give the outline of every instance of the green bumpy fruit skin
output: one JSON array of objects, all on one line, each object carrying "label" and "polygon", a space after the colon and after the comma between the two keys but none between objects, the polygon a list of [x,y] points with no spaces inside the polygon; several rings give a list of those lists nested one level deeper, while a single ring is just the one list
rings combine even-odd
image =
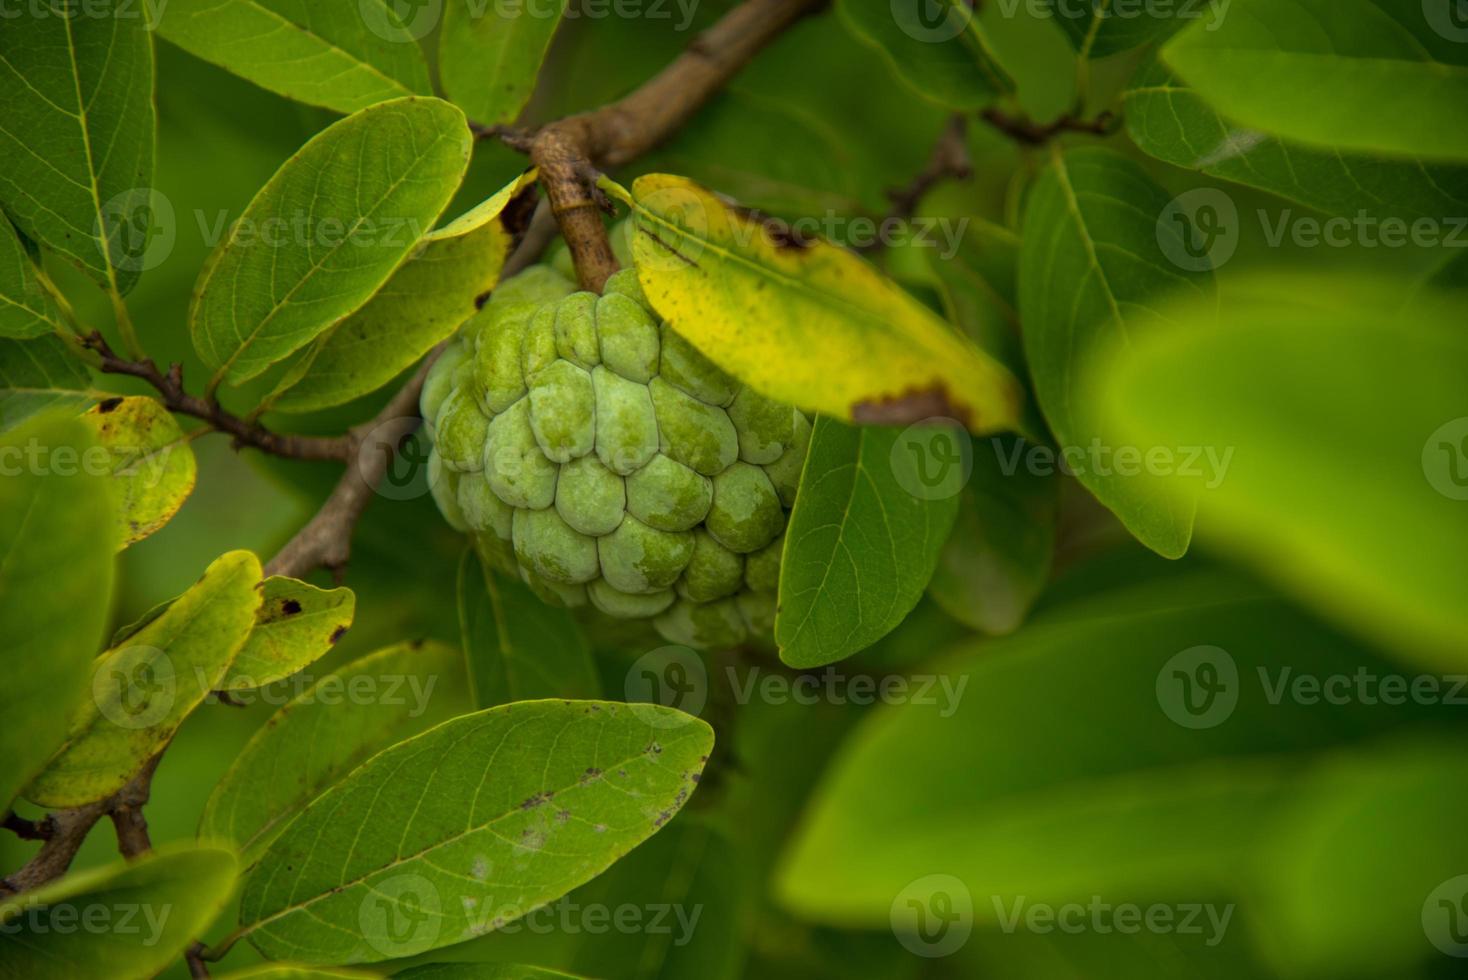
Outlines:
[{"label": "green bumpy fruit skin", "polygon": [[479,553],[505,571],[515,571],[547,602],[590,606],[613,618],[648,619],[670,641],[698,648],[727,647],[771,631],[784,537],[809,442],[811,423],[797,410],[768,399],[729,376],[654,315],[631,269],[612,275],[602,295],[576,291],[571,280],[551,266],[536,266],[503,283],[433,366],[420,405],[431,440],[430,481],[437,506],[455,528],[474,535]]}]

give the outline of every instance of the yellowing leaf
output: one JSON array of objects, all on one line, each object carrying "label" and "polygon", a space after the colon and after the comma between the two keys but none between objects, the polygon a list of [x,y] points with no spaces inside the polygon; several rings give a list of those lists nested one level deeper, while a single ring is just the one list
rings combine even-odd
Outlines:
[{"label": "yellowing leaf", "polygon": [[733,205],[685,178],[656,174],[638,178],[631,193],[612,187],[635,211],[633,251],[642,285],[650,301],[674,328],[719,365],[764,394],[825,415],[860,422],[905,422],[945,416],[960,420],[977,434],[1014,428],[1020,417],[1021,385],[1005,367],[852,252],[828,242],[796,234],[786,226]]},{"label": "yellowing leaf", "polygon": [[82,417],[109,455],[110,488],[116,504],[120,531],[118,539],[120,549],[147,537],[163,527],[180,508],[195,486],[197,471],[196,457],[173,416],[156,400],[145,397],[115,397],[100,402]]},{"label": "yellowing leaf", "polygon": [[291,578],[276,576],[264,580],[262,600],[253,630],[235,658],[220,689],[226,691],[238,691],[259,688],[290,676],[324,655],[341,637],[351,624],[355,609],[355,594],[348,588],[323,590]]},{"label": "yellowing leaf", "polygon": [[104,799],[124,786],[171,738],[184,719],[217,685],[250,632],[260,600],[261,565],[251,552],[235,551],[216,559],[198,582],[151,621],[94,661],[90,693],[72,717],[67,740],[24,794],[31,802],[48,807],[73,807]]},{"label": "yellowing leaf", "polygon": [[271,401],[271,409],[287,412],[306,412],[342,404],[385,385],[476,313],[477,303],[496,286],[501,271],[534,207],[534,168],[455,221],[425,237],[413,255],[366,305],[322,335],[282,381]]}]

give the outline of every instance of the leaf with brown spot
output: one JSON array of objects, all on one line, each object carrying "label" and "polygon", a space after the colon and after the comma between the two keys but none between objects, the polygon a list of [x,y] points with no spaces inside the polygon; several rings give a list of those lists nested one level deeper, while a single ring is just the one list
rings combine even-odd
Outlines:
[{"label": "leaf with brown spot", "polygon": [[[155,533],[169,522],[191,493],[197,478],[197,465],[194,453],[176,420],[160,402],[148,397],[115,397],[104,400],[82,416],[109,457],[105,465],[112,478],[108,483],[115,501],[120,528],[119,547],[124,548]],[[82,464],[94,467],[96,456],[87,456]]]},{"label": "leaf with brown spot", "polygon": [[348,588],[323,590],[291,578],[278,576],[265,579],[263,586],[263,601],[257,613],[255,625],[247,641],[234,660],[221,690],[235,692],[259,688],[293,675],[326,653],[352,623],[355,606],[355,594]]},{"label": "leaf with brown spot", "polygon": [[817,237],[799,234],[783,223],[732,204],[685,178],[653,173],[635,180],[631,192],[605,181],[602,186],[632,207],[635,227],[633,252],[642,286],[652,304],[676,330],[721,367],[764,394],[814,412],[849,421],[915,421],[939,415],[956,418],[977,434],[1015,429],[1021,419],[1022,387],[1009,369],[855,253]]}]

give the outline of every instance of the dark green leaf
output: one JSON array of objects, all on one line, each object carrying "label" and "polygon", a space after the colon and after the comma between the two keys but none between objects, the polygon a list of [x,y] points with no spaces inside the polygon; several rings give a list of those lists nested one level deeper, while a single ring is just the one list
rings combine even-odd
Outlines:
[{"label": "dark green leaf", "polygon": [[8,975],[33,980],[74,980],[78,977],[105,976],[122,980],[147,980],[181,957],[230,899],[236,872],[235,858],[226,851],[173,845],[145,855],[133,861],[73,873],[41,887],[0,901],[0,958]]},{"label": "dark green leaf", "polygon": [[1080,384],[1081,370],[1107,346],[1130,344],[1129,321],[1146,317],[1162,295],[1175,289],[1203,297],[1213,294],[1212,273],[1206,257],[1196,263],[1175,228],[1165,221],[1169,196],[1134,163],[1106,150],[1086,149],[1055,155],[1051,164],[1030,190],[1020,256],[1019,297],[1025,342],[1038,401],[1063,454],[1075,461],[1076,477],[1147,546],[1170,558],[1185,553],[1192,535],[1193,505],[1168,495],[1163,478],[1145,468],[1124,476],[1100,456],[1141,447],[1124,446],[1096,415]]},{"label": "dark green leaf", "polygon": [[957,0],[892,0],[886,3],[873,3],[868,0],[838,0],[837,14],[856,38],[881,53],[896,77],[919,96],[957,110],[975,109],[989,104],[1013,86],[995,59],[973,5]]},{"label": "dark green leaf", "polygon": [[702,721],[659,706],[590,702],[537,701],[501,706],[456,719],[375,756],[314,802],[271,846],[244,884],[240,932],[268,956],[314,962],[370,962],[413,955],[468,939],[515,919],[594,877],[664,824],[687,801],[712,745],[712,731]]},{"label": "dark green leaf", "polygon": [[929,587],[930,595],[949,615],[976,630],[993,634],[1010,633],[1020,626],[1049,577],[1056,536],[1059,505],[1059,481],[1054,473],[1037,473],[1021,464],[1027,444],[1019,438],[992,437],[975,441],[973,449],[974,471],[960,503],[956,524],[944,548]]},{"label": "dark green leaf", "polygon": [[485,568],[473,551],[466,551],[460,566],[458,583],[460,628],[476,706],[483,708],[519,701],[547,698],[596,698],[602,694],[589,645],[569,611],[540,601],[525,584]]},{"label": "dark green leaf", "polygon": [[33,416],[51,409],[79,411],[96,400],[97,396],[90,390],[91,378],[85,367],[58,337],[43,336],[30,340],[0,340],[0,432],[11,430]]},{"label": "dark green leaf", "polygon": [[960,493],[971,463],[967,436],[951,426],[915,426],[904,431],[874,427],[850,427],[820,416],[816,421],[796,503],[786,534],[775,631],[782,661],[803,669],[833,663],[870,646],[897,626],[923,595],[957,514]]},{"label": "dark green leaf", "polygon": [[[0,459],[10,461],[14,471],[0,478],[0,635],[5,637],[6,680],[0,699],[0,808],[5,808],[66,737],[68,717],[86,695],[90,665],[102,641],[113,583],[114,521],[103,479],[80,464],[95,447],[84,425],[75,421],[51,416],[0,437]],[[30,445],[41,451],[31,466],[15,466]]]},{"label": "dark green leaf", "polygon": [[8,93],[0,129],[0,204],[24,234],[77,263],[102,285],[123,295],[135,284],[143,264],[139,259],[150,228],[139,223],[149,205],[154,163],[155,115],[153,100],[154,64],[152,42],[141,6],[120,0],[95,0],[81,17],[68,0],[36,0],[30,11],[8,18],[0,35],[0,89]]}]

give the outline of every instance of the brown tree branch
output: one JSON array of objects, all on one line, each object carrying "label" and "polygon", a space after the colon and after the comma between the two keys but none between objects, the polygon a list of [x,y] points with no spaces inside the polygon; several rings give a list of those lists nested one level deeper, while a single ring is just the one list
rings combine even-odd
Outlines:
[{"label": "brown tree branch", "polygon": [[651,149],[679,128],[767,44],[800,18],[826,5],[827,0],[746,0],[692,42],[682,54],[658,74],[618,102],[548,124],[531,137],[519,130],[496,127],[484,131],[503,140],[508,146],[529,153],[540,168],[540,176],[573,257],[583,288],[598,291],[617,266],[599,212],[604,203],[595,185],[597,167],[623,165]]},{"label": "brown tree branch", "polygon": [[133,361],[117,356],[99,332],[95,331],[81,340],[82,346],[97,353],[100,359],[99,369],[104,373],[131,376],[145,381],[158,392],[165,407],[172,412],[193,417],[205,422],[214,430],[232,435],[235,447],[249,446],[277,456],[306,460],[346,460],[349,447],[344,438],[307,436],[274,433],[255,423],[236,416],[223,409],[215,399],[191,395],[184,389],[181,364],[173,363],[165,374],[152,359]]},{"label": "brown tree branch", "polygon": [[973,177],[973,168],[967,145],[967,121],[962,115],[955,115],[950,119],[934,146],[926,167],[904,187],[888,190],[887,195],[893,206],[887,218],[909,219],[913,217],[923,197],[939,184],[949,179],[965,181]]},{"label": "brown tree branch", "polygon": [[90,831],[103,817],[112,816],[117,826],[120,851],[129,858],[138,856],[149,849],[146,825],[141,816],[141,807],[148,799],[152,776],[161,757],[161,752],[152,759],[117,793],[101,801],[80,807],[55,811],[37,825],[44,828],[44,842],[39,852],[20,870],[0,881],[0,894],[15,894],[38,887],[64,874],[70,866]]}]

